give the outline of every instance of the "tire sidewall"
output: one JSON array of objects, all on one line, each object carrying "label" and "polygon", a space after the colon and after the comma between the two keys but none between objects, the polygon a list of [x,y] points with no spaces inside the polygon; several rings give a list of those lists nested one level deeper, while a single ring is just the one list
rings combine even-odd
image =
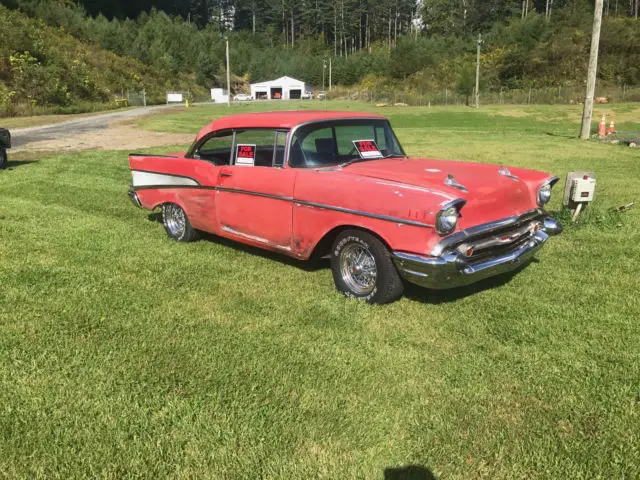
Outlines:
[{"label": "tire sidewall", "polygon": [[[377,249],[373,248],[367,240],[355,234],[350,234],[338,238],[332,249],[332,263],[335,262],[333,270],[334,280],[338,288],[346,297],[365,301],[370,303],[375,301],[375,297],[379,290],[380,278],[380,270],[379,268],[380,260],[377,253]],[[376,282],[372,291],[365,295],[359,295],[350,290],[349,286],[345,283],[340,271],[341,254],[345,247],[351,243],[356,243],[363,246],[372,254],[376,263]]]},{"label": "tire sidewall", "polygon": [[0,169],[5,169],[8,165],[8,158],[6,149],[2,147],[0,147]]}]

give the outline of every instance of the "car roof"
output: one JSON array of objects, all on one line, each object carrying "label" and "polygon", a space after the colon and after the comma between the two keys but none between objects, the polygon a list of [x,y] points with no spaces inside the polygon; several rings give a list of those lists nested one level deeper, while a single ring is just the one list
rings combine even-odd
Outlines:
[{"label": "car roof", "polygon": [[203,128],[198,134],[197,140],[212,132],[220,130],[243,128],[263,128],[290,129],[301,124],[317,121],[335,120],[344,119],[387,119],[380,115],[359,112],[345,111],[324,111],[302,110],[300,111],[278,111],[229,115],[215,120]]}]

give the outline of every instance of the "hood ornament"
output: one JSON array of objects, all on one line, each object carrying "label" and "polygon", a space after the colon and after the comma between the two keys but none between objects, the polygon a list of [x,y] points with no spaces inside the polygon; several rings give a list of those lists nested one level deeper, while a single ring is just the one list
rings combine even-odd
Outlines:
[{"label": "hood ornament", "polygon": [[465,186],[457,182],[455,178],[452,174],[448,174],[447,178],[444,180],[444,184],[451,187],[459,190],[465,193],[469,193]]},{"label": "hood ornament", "polygon": [[516,181],[519,181],[519,178],[515,175],[511,173],[507,167],[501,166],[498,172],[501,175],[512,179]]}]

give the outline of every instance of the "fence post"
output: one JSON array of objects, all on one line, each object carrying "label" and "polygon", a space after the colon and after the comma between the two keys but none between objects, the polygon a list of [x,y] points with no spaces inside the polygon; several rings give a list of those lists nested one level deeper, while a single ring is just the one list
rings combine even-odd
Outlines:
[{"label": "fence post", "polygon": [[503,103],[503,89],[502,85],[500,89],[499,104],[502,105]]},{"label": "fence post", "polygon": [[532,89],[530,86],[528,97],[528,104],[532,103],[531,102],[531,93]]},{"label": "fence post", "polygon": [[448,89],[445,89],[445,105],[448,105]]}]

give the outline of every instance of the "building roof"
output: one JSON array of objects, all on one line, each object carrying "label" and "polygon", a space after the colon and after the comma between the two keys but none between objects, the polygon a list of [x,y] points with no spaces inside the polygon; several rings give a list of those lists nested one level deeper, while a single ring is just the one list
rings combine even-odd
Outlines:
[{"label": "building roof", "polygon": [[383,116],[374,114],[357,112],[343,111],[324,111],[303,110],[299,111],[280,111],[253,113],[238,114],[223,117],[215,120],[203,128],[198,135],[197,140],[212,132],[218,130],[242,128],[266,128],[289,129],[301,124],[316,121],[346,119],[386,119]]},{"label": "building roof", "polygon": [[294,84],[305,84],[305,82],[288,76],[284,76],[277,79],[262,82],[258,82],[250,84],[251,87],[256,86],[269,86],[273,85]]}]

